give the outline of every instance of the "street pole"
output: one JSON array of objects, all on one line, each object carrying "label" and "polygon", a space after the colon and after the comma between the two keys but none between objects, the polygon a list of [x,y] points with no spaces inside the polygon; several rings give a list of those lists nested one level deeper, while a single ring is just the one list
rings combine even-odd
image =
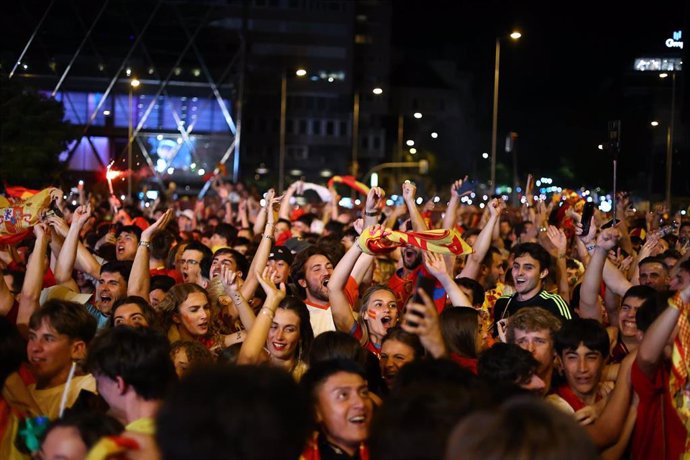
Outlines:
[{"label": "street pole", "polygon": [[500,38],[497,37],[495,44],[495,63],[494,78],[493,101],[492,124],[491,158],[491,173],[490,180],[491,194],[495,193],[496,185],[496,159],[497,137],[497,127],[498,105],[500,60]]},{"label": "street pole", "polygon": [[128,193],[127,198],[130,199],[132,195],[132,172],[133,174],[132,165],[132,144],[133,122],[133,87],[131,83],[127,86],[129,86],[129,96],[128,100],[129,106],[129,113],[128,136],[128,163],[127,161],[128,169],[128,188],[127,186]]},{"label": "street pole", "polygon": [[360,102],[360,94],[359,90],[355,90],[353,108],[352,142],[352,175],[356,180],[358,173],[358,159],[359,137]]},{"label": "street pole", "polygon": [[[402,162],[403,154],[403,139],[404,119],[403,114],[398,114],[398,120],[397,137],[395,157],[394,160],[397,162]],[[394,175],[396,183],[394,184],[394,188],[398,188],[401,182],[400,173],[398,169]]]},{"label": "street pole", "polygon": [[286,99],[287,87],[287,81],[286,72],[284,69],[282,73],[281,84],[280,118],[280,125],[279,168],[279,176],[278,189],[280,194],[284,189],[285,159],[285,152],[286,148],[285,144],[286,140],[286,107],[287,103]]},{"label": "street pole", "polygon": [[671,194],[672,172],[673,143],[675,110],[675,98],[676,76],[675,70],[672,74],[672,86],[671,105],[670,122],[667,128],[666,145],[666,182],[665,199],[666,207],[672,214],[671,207]]}]

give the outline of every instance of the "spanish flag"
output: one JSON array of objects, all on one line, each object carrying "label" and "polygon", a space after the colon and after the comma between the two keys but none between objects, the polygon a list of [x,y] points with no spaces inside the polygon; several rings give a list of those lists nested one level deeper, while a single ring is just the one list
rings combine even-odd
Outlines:
[{"label": "spanish flag", "polygon": [[19,187],[5,188],[8,192],[9,197],[0,196],[0,244],[14,244],[22,240],[30,234],[33,226],[40,222],[43,212],[49,207],[51,200],[51,193],[57,189],[53,188],[48,188],[32,194],[33,191]]}]

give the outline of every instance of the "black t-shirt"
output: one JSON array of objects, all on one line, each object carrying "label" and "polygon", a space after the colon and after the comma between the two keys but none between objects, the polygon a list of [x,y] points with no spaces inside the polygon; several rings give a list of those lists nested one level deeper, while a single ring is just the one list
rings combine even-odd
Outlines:
[{"label": "black t-shirt", "polygon": [[565,300],[559,294],[550,294],[542,289],[538,294],[530,299],[523,301],[519,301],[517,292],[511,296],[503,296],[496,300],[494,308],[494,322],[497,322],[503,318],[507,318],[515,313],[522,308],[529,307],[541,307],[547,310],[556,316],[565,319],[572,319],[575,315]]}]

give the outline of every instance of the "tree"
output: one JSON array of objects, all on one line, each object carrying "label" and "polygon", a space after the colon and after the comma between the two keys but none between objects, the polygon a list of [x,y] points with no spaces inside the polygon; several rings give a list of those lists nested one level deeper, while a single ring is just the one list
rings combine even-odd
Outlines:
[{"label": "tree", "polygon": [[10,185],[19,185],[35,188],[40,188],[49,184],[57,183],[60,175],[67,166],[59,161],[59,154],[67,149],[68,143],[76,137],[77,133],[76,127],[64,119],[64,108],[60,102],[49,98],[32,89],[4,77],[0,89],[0,153],[0,178]]}]

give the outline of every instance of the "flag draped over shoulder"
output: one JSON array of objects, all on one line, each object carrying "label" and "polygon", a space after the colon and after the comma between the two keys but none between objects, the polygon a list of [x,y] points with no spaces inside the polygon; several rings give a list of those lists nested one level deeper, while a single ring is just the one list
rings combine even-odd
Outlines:
[{"label": "flag draped over shoulder", "polygon": [[411,245],[427,251],[443,254],[449,254],[460,255],[467,254],[472,252],[472,248],[461,238],[461,234],[455,229],[437,229],[419,232],[404,232],[385,230],[375,230],[373,233],[369,227],[362,232],[359,238],[358,243],[363,252],[374,255],[392,252],[395,248],[407,245]]},{"label": "flag draped over shoulder", "polygon": [[[33,226],[40,222],[42,213],[49,207],[51,200],[51,193],[57,189],[53,188],[47,188],[31,195],[32,191],[25,189],[15,187],[8,191],[9,198],[0,196],[0,244],[14,244],[20,241],[30,234]],[[18,197],[12,195],[20,189]]]},{"label": "flag draped over shoulder", "polygon": [[690,382],[689,378],[690,370],[690,323],[688,317],[690,314],[690,302],[684,302],[679,294],[675,294],[677,295],[669,301],[669,306],[679,309],[680,314],[678,325],[678,333],[674,341],[671,358],[672,364],[669,382],[669,389],[672,403],[676,410],[688,433],[685,443],[685,451],[682,459],[690,459]]}]

